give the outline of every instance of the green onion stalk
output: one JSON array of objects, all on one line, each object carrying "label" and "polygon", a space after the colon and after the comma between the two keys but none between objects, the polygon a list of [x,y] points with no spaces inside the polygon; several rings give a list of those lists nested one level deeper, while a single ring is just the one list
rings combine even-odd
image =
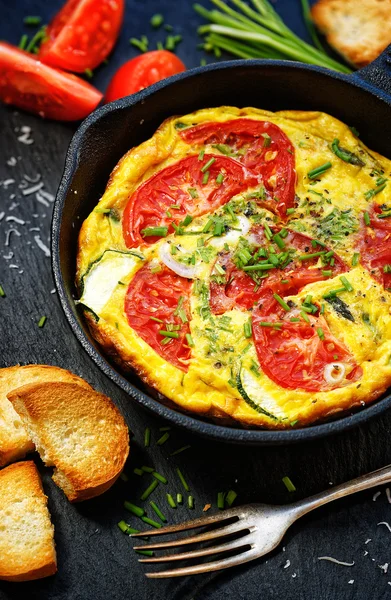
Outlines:
[{"label": "green onion stalk", "polygon": [[301,39],[287,27],[268,0],[250,0],[251,4],[247,4],[241,0],[229,0],[238,10],[232,8],[222,0],[210,0],[218,9],[209,10],[198,4],[194,4],[195,11],[211,23],[201,26],[198,31],[206,39],[202,47],[207,51],[212,51],[217,56],[221,56],[221,51],[225,51],[238,57],[247,59],[256,58],[288,59],[324,67],[344,73],[352,73],[351,69],[330,57],[323,49],[317,38],[314,27],[310,22],[308,4],[307,0],[302,0],[303,14],[306,24],[317,47],[312,46]]}]

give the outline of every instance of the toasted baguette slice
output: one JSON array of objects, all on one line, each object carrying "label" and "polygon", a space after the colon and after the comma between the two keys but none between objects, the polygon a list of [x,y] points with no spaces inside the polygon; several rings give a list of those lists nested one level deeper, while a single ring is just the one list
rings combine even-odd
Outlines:
[{"label": "toasted baguette slice", "polygon": [[349,62],[358,67],[363,67],[375,59],[391,42],[391,0],[319,0],[311,9],[312,19],[317,26],[326,36],[328,42]]},{"label": "toasted baguette slice", "polygon": [[23,457],[29,452],[34,451],[34,445],[30,437],[25,429],[19,416],[16,412],[7,398],[7,394],[14,389],[24,385],[37,382],[58,381],[77,383],[82,386],[91,389],[88,383],[81,378],[64,369],[55,366],[30,364],[25,366],[16,366],[0,369],[0,467]]},{"label": "toasted baguette slice", "polygon": [[7,394],[9,399],[20,416],[42,459],[47,466],[55,466],[53,479],[64,491],[71,502],[81,501],[99,495],[108,489],[121,473],[129,451],[129,438],[127,426],[120,412],[109,398],[91,389],[84,388],[77,384],[65,383],[39,383],[24,386]]},{"label": "toasted baguette slice", "polygon": [[29,461],[15,463],[0,471],[0,579],[11,581],[24,581],[42,578],[53,574],[57,571],[54,538],[54,528],[51,522],[47,504],[47,498],[43,490],[40,477],[34,462]]}]

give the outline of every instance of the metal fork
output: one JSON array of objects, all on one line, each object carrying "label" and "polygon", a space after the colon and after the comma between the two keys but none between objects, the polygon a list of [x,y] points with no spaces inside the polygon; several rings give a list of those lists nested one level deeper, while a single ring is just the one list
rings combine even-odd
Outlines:
[{"label": "metal fork", "polygon": [[[135,547],[134,550],[159,550],[165,548],[173,548],[205,541],[219,541],[216,545],[186,552],[164,555],[159,557],[141,558],[138,562],[149,563],[156,563],[191,559],[236,551],[241,553],[213,561],[186,567],[156,572],[146,573],[147,578],[159,578],[191,575],[224,569],[251,561],[268,553],[277,547],[287,530],[296,520],[312,510],[336,499],[379,485],[391,482],[391,465],[390,465],[337,486],[298,502],[280,506],[261,504],[250,504],[226,510],[218,514],[195,519],[184,523],[132,535],[132,537],[159,536],[216,524],[218,527],[210,531],[169,541]],[[241,535],[241,538],[229,541],[223,541],[226,536]]]}]

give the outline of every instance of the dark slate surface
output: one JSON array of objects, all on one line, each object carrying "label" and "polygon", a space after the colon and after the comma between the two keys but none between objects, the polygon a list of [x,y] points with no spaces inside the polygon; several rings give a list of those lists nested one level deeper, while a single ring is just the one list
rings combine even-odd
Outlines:
[{"label": "dark slate surface", "polygon": [[[82,350],[70,331],[55,293],[49,258],[36,242],[38,238],[48,248],[52,204],[45,206],[37,200],[36,194],[23,195],[25,176],[44,183],[44,190],[54,195],[61,176],[66,149],[75,126],[44,122],[33,116],[1,108],[0,213],[5,213],[0,222],[0,281],[6,292],[6,298],[0,298],[1,366],[36,362],[60,365],[84,377],[97,389],[111,396],[122,411],[133,434],[128,472],[140,464],[152,464],[170,480],[167,486],[160,485],[153,497],[173,522],[199,515],[206,503],[216,504],[216,492],[232,488],[238,491],[238,503],[258,501],[284,503],[301,498],[391,462],[389,438],[391,414],[387,414],[353,431],[316,442],[289,447],[259,448],[232,447],[209,442],[182,432],[172,431],[170,440],[161,447],[155,445],[162,422],[147,414],[105,377]],[[119,480],[106,495],[79,505],[71,505],[50,479],[51,472],[33,455],[42,475],[54,524],[58,556],[58,574],[45,580],[23,584],[0,582],[0,600],[11,600],[23,597],[33,600],[189,600],[264,599],[283,598],[287,600],[379,600],[391,597],[391,571],[386,573],[391,558],[390,547],[391,533],[381,521],[391,522],[391,507],[384,487],[339,501],[306,516],[289,531],[280,549],[265,558],[225,572],[187,578],[158,581],[148,581],[132,550],[132,541],[117,529],[116,522],[128,516],[122,507],[125,498],[137,501],[150,480],[132,475],[128,484]],[[198,66],[203,53],[197,49],[196,27],[200,22],[192,10],[190,1],[128,0],[125,26],[109,65],[98,70],[94,83],[103,90],[112,73],[121,62],[137,54],[127,43],[128,37],[145,33],[156,42],[163,34],[152,32],[149,26],[149,17],[159,10],[185,39],[177,51],[188,67]],[[0,37],[16,44],[23,32],[22,16],[38,14],[50,18],[62,1],[1,0]],[[175,475],[175,465],[183,469],[196,501],[195,511],[181,507],[175,511],[166,507],[165,493],[181,491]],[[297,1],[277,0],[276,7],[300,35],[305,35]],[[153,444],[148,450],[142,446],[145,426],[153,429]],[[297,486],[297,492],[289,494],[280,479],[288,474]],[[346,567],[317,559],[325,554],[355,565]],[[32,128],[29,137],[34,142],[28,146],[17,139],[24,133],[23,127]],[[169,453],[185,444],[191,444],[191,450],[171,458]],[[39,330],[37,323],[42,314],[49,316],[45,327]],[[138,527],[137,519],[130,517],[129,522]]]}]

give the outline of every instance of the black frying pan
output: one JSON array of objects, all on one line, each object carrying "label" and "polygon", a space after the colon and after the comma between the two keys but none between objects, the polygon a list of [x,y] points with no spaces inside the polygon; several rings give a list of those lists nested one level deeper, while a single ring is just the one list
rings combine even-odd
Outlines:
[{"label": "black frying pan", "polygon": [[284,431],[249,430],[237,427],[226,427],[185,415],[165,406],[146,393],[139,379],[121,374],[100,351],[98,344],[93,340],[74,302],[74,285],[77,239],[81,224],[92,210],[103,192],[112,169],[126,151],[150,137],[166,117],[188,113],[201,108],[225,105],[241,107],[250,106],[273,110],[291,109],[316,110],[327,112],[359,130],[361,138],[368,146],[391,158],[391,45],[375,62],[353,75],[344,75],[318,67],[285,61],[242,60],[217,63],[191,70],[158,83],[139,93],[99,108],[84,121],[74,135],[67,154],[64,174],[57,194],[52,225],[52,251],[54,276],[61,303],[73,331],[84,348],[104,373],[140,404],[177,425],[208,437],[223,441],[250,444],[282,444],[313,439],[347,429],[359,424],[391,407],[391,393],[387,394],[371,406],[329,422],[300,429]]}]

